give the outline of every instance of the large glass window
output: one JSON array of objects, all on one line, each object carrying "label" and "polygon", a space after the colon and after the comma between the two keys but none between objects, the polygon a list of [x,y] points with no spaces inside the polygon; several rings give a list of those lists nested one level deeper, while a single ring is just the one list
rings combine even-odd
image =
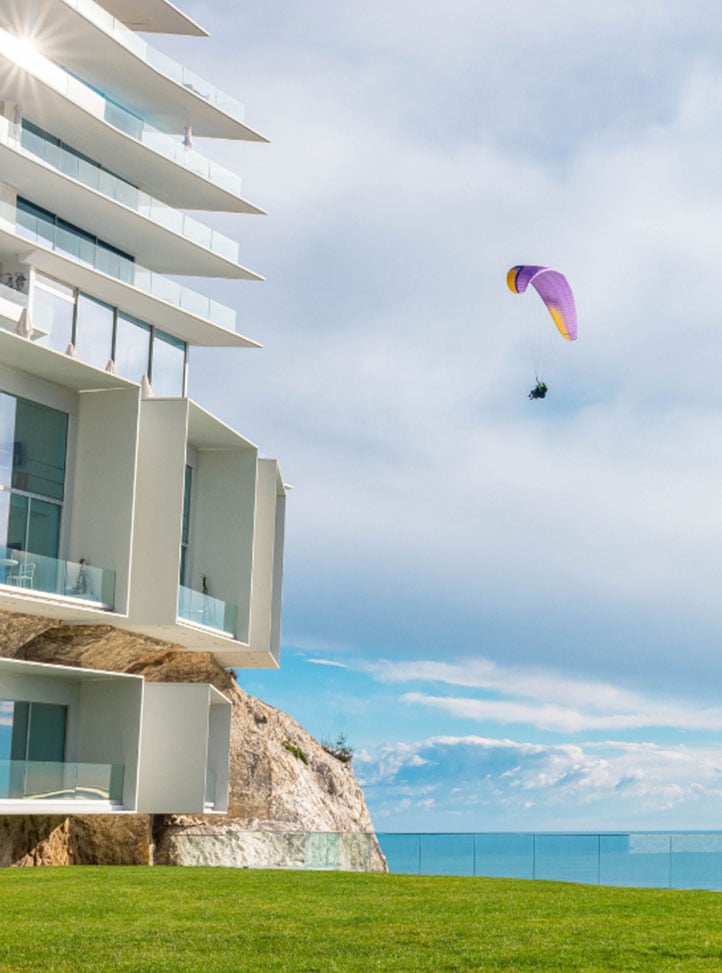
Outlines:
[{"label": "large glass window", "polygon": [[47,332],[47,337],[40,338],[37,342],[64,353],[73,339],[73,322],[75,307],[75,289],[36,272],[32,316],[32,321],[35,328]]},{"label": "large glass window", "polygon": [[14,551],[26,551],[53,558],[58,557],[62,506],[64,495],[68,416],[56,410],[0,392],[0,548],[8,548]]},{"label": "large glass window", "polygon": [[189,561],[191,503],[192,483],[192,467],[187,464],[185,469],[183,510],[182,523],[181,552],[180,585],[188,585],[189,581],[190,566]]},{"label": "large glass window", "polygon": [[77,304],[76,351],[79,359],[103,369],[112,355],[114,316],[114,308],[80,293]]},{"label": "large glass window", "polygon": [[119,313],[117,319],[117,324],[115,350],[115,362],[117,374],[139,383],[143,375],[148,375],[149,369],[151,334],[151,328],[142,322],[129,316]]},{"label": "large glass window", "polygon": [[175,397],[182,396],[184,392],[185,360],[186,347],[184,342],[156,330],[154,335],[152,361],[151,384],[154,397]]}]

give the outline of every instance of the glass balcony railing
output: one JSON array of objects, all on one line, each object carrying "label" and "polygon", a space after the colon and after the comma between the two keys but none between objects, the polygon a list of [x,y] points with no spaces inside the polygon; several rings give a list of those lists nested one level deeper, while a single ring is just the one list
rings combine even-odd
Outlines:
[{"label": "glass balcony railing", "polygon": [[35,53],[30,60],[17,43],[17,37],[0,28],[0,54],[68,99],[84,110],[101,119],[165,158],[197,175],[226,192],[237,197],[241,195],[241,178],[196,151],[184,146],[180,137],[175,138],[159,131],[138,117],[112,101],[62,68],[40,55]]},{"label": "glass balcony railing", "polygon": [[89,21],[93,23],[120,44],[170,80],[194,93],[238,121],[243,122],[245,114],[244,104],[198,76],[171,58],[152,47],[135,33],[92,0],[62,0],[66,5],[76,10]]},{"label": "glass balcony railing", "polygon": [[214,807],[216,799],[216,775],[213,771],[209,769],[206,774],[205,787],[205,805],[208,807]]},{"label": "glass balcony railing", "polygon": [[184,213],[159,201],[119,178],[31,131],[21,128],[18,139],[17,129],[5,117],[0,117],[0,141],[14,148],[20,148],[60,172],[111,199],[133,210],[141,216],[236,264],[240,255],[238,243]]},{"label": "glass balcony railing", "polygon": [[91,566],[84,562],[72,562],[9,548],[0,549],[0,584],[26,592],[39,592],[64,596],[90,603],[103,609],[112,610],[114,606],[115,574],[112,570]]},{"label": "glass balcony railing", "polygon": [[[0,284],[0,298],[22,307],[28,307],[28,292],[13,284],[6,283],[4,278]],[[3,278],[25,277],[26,282],[28,278],[24,275],[19,274],[17,275],[3,275]]]},{"label": "glass balcony railing", "polygon": [[[16,233],[24,238],[53,251],[63,254],[142,291],[152,297],[165,302],[191,314],[231,331],[235,330],[235,311],[161,275],[151,271],[113,251],[107,249],[77,233],[18,209],[12,219]],[[9,208],[0,206],[0,212],[4,213]]]},{"label": "glass balcony railing", "polygon": [[179,618],[221,631],[234,636],[237,628],[237,606],[229,604],[205,594],[181,585],[179,591],[178,614]]},{"label": "glass balcony railing", "polygon": [[122,804],[124,769],[123,764],[103,764],[5,760],[0,762],[0,800],[102,801]]}]

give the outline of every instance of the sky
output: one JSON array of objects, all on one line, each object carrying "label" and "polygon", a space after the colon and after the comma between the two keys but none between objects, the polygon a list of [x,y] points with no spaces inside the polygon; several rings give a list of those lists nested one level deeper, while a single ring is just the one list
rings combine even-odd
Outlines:
[{"label": "sky", "polygon": [[[269,145],[194,140],[196,148],[244,175],[244,195],[268,211],[267,217],[212,215],[206,220],[241,241],[240,262],[266,276],[265,282],[199,282],[198,288],[238,309],[238,330],[262,342],[263,350],[193,352],[190,395],[278,459],[289,485],[281,669],[238,671],[243,688],[289,713],[322,740],[345,734],[378,831],[692,829],[722,826],[722,611],[719,592],[722,575],[722,293],[717,285],[722,222],[722,19],[712,2],[518,1],[512,10],[485,0],[457,0],[423,7],[405,0],[249,4],[185,0],[182,6],[211,32],[211,39],[157,38],[153,43],[245,102],[247,123],[272,139]],[[571,344],[543,328],[530,293],[516,298],[505,288],[506,271],[519,262],[558,266],[575,288],[580,340]],[[539,367],[551,391],[542,403],[526,399]]]}]

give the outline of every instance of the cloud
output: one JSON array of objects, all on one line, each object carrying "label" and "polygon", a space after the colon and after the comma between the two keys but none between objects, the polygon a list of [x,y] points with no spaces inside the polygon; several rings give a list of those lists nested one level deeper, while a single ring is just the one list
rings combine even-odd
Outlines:
[{"label": "cloud", "polygon": [[344,669],[350,668],[345,664],[335,660],[319,659],[313,658],[315,659],[309,659],[303,660],[310,664],[326,666],[339,668]]},{"label": "cloud", "polygon": [[700,706],[698,698],[685,703],[669,697],[656,698],[627,690],[606,682],[570,678],[562,673],[538,668],[504,667],[481,657],[455,662],[425,661],[393,662],[386,660],[364,664],[363,668],[381,681],[394,683],[429,682],[501,693],[509,699],[494,699],[439,695],[411,691],[401,694],[401,702],[437,709],[457,718],[504,724],[525,724],[539,729],[570,733],[592,730],[625,730],[655,727],[682,730],[722,730],[722,708]]},{"label": "cloud", "polygon": [[[361,769],[364,787],[375,818],[403,824],[403,816],[432,797],[451,819],[455,814],[476,815],[477,829],[528,827],[589,827],[589,821],[606,820],[609,827],[643,828],[673,826],[698,827],[718,816],[722,803],[722,750],[714,748],[667,747],[655,744],[608,741],[598,743],[547,745],[473,736],[457,737],[432,737],[414,744],[389,744],[378,751],[375,762],[365,763]],[[397,795],[403,792],[403,804],[397,804]]]}]

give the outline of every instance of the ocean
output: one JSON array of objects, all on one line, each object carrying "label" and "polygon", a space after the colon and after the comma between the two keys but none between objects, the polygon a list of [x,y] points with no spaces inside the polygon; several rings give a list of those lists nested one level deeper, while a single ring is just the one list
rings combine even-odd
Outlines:
[{"label": "ocean", "polygon": [[458,876],[481,876],[565,881],[614,886],[722,890],[722,832],[610,832],[606,833],[417,833],[411,834],[379,833],[377,837],[392,873]]}]

